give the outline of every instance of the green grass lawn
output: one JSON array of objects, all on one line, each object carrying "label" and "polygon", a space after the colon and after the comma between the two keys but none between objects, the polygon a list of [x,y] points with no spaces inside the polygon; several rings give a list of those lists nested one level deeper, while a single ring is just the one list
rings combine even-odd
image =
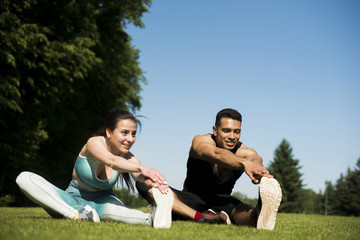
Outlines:
[{"label": "green grass lawn", "polygon": [[202,224],[193,222],[173,221],[171,229],[155,229],[145,226],[132,225],[115,222],[103,222],[97,223],[82,221],[76,221],[61,219],[52,219],[42,208],[0,208],[0,240],[25,239],[44,239],[48,240],[61,239],[71,240],[72,239],[80,240],[95,239],[107,240],[124,239],[169,239],[173,240],[182,239],[190,239],[194,240],[203,239],[214,239],[218,240],[229,239],[332,239],[340,240],[351,239],[360,239],[360,218],[356,217],[325,216],[317,215],[283,214],[278,214],[274,231],[258,230],[250,227]]}]

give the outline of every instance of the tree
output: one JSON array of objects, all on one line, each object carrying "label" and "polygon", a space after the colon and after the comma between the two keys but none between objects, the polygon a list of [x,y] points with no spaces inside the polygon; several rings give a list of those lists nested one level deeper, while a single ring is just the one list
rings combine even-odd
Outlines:
[{"label": "tree", "polygon": [[279,212],[299,213],[302,212],[302,209],[300,201],[300,197],[302,193],[302,188],[303,186],[301,176],[303,175],[298,171],[301,167],[298,165],[300,161],[293,158],[292,149],[289,143],[284,139],[276,150],[275,149],[274,160],[270,162],[268,169],[272,175],[273,174],[280,184],[282,189],[283,196],[281,206],[280,204]]},{"label": "tree", "polygon": [[353,169],[355,170],[350,170],[347,177],[347,182],[349,191],[348,192],[349,197],[351,200],[348,207],[348,211],[349,215],[358,216],[360,216],[360,158],[358,158],[356,165],[357,168]]},{"label": "tree", "polygon": [[234,197],[238,199],[244,203],[249,205],[253,207],[257,207],[256,206],[258,202],[258,199],[256,198],[254,199],[247,197],[248,196],[239,192],[235,192],[231,195]]},{"label": "tree", "polygon": [[334,186],[333,185],[330,181],[327,181],[325,182],[326,186],[325,191],[322,202],[324,203],[324,207],[323,210],[325,215],[332,215],[336,214],[336,212],[335,207],[339,205],[339,200],[336,195],[336,191]]},{"label": "tree", "polygon": [[125,31],[126,25],[131,23],[143,28],[141,17],[150,5],[151,0],[106,0],[102,1],[74,0],[0,0],[0,133],[0,186],[1,196],[9,193],[16,195],[19,190],[15,186],[15,178],[22,170],[31,170],[39,173],[60,187],[65,187],[69,181],[74,160],[86,138],[103,123],[105,117],[112,108],[119,108],[135,111],[141,107],[140,98],[141,82],[146,83],[138,61],[138,50],[131,47],[131,38]]},{"label": "tree", "polygon": [[144,208],[148,206],[149,204],[147,201],[138,194],[133,194],[128,190],[130,189],[124,188],[117,189],[113,188],[115,196],[119,198],[125,205],[131,208]]},{"label": "tree", "polygon": [[356,162],[356,167],[353,171],[349,168],[346,175],[341,174],[340,178],[337,181],[334,190],[330,189],[329,193],[334,192],[332,196],[329,199],[329,204],[331,208],[330,214],[338,215],[353,216],[360,216],[360,158]]},{"label": "tree", "polygon": [[317,193],[311,189],[302,189],[299,197],[300,209],[301,209],[303,214],[320,214],[321,212],[321,201],[322,195]]}]

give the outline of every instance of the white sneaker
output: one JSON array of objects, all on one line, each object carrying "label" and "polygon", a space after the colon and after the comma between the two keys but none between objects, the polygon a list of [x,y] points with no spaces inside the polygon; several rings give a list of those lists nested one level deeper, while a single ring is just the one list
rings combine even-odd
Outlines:
[{"label": "white sneaker", "polygon": [[98,214],[95,209],[92,208],[88,205],[85,206],[85,207],[79,210],[77,215],[78,215],[75,220],[87,220],[95,222],[100,222],[100,219]]},{"label": "white sneaker", "polygon": [[257,229],[273,230],[275,225],[276,219],[276,215],[282,199],[282,193],[281,188],[277,180],[274,178],[261,177],[260,185],[259,190],[260,188],[261,209],[258,217],[257,224]]},{"label": "white sneaker", "polygon": [[156,228],[169,228],[171,227],[172,217],[172,208],[174,200],[174,196],[172,191],[169,188],[169,192],[167,194],[163,194],[158,190],[160,189],[152,187],[152,194],[154,199],[154,203],[152,215],[153,221],[153,227]]}]

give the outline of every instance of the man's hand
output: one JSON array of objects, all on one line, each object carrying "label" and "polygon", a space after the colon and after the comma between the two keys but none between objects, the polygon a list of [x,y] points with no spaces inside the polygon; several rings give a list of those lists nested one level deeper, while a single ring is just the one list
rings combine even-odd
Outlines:
[{"label": "man's hand", "polygon": [[273,178],[273,176],[269,174],[269,171],[263,166],[262,162],[262,158],[259,155],[255,154],[257,155],[252,155],[245,158],[248,160],[243,162],[244,168],[244,170],[246,173],[250,178],[253,184],[257,184],[260,183],[261,178],[264,177]]},{"label": "man's hand", "polygon": [[242,160],[241,162],[245,172],[250,178],[252,182],[252,183],[256,184],[260,183],[261,178],[264,177],[273,178],[273,176],[269,174],[269,171],[262,165],[263,161],[262,157],[258,155],[256,151],[254,149],[248,148],[244,145],[242,145],[240,149],[236,152],[236,156],[240,157]]}]

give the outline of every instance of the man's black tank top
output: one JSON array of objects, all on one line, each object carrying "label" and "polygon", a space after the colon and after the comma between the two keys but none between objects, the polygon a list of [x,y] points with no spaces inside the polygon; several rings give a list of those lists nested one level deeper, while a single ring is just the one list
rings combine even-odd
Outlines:
[{"label": "man's black tank top", "polygon": [[[218,177],[213,174],[214,168],[214,164],[204,160],[198,159],[194,159],[189,155],[187,166],[187,174],[186,178],[184,182],[183,190],[186,191],[191,192],[202,195],[217,194],[231,194],[233,188],[236,182],[242,174],[244,172],[240,170],[228,169],[224,169],[223,174]],[[239,149],[242,144],[241,142],[238,142],[235,147],[231,152],[235,153]],[[211,136],[214,141],[215,141],[213,134]]]}]

